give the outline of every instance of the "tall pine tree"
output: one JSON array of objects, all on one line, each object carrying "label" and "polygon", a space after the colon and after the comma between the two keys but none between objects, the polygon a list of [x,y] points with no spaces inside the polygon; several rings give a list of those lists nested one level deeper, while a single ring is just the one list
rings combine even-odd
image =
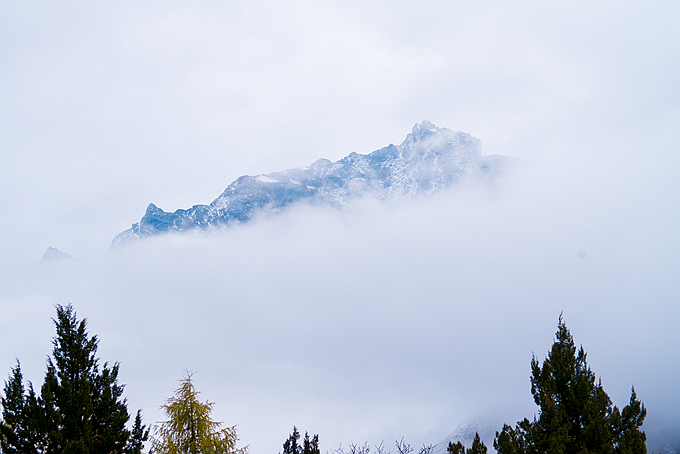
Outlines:
[{"label": "tall pine tree", "polygon": [[299,445],[298,440],[300,439],[300,435],[296,427],[294,425],[293,432],[283,444],[283,454],[300,454],[301,450],[301,446]]},{"label": "tall pine tree", "polygon": [[318,433],[310,438],[308,432],[306,432],[302,445],[299,444],[300,434],[294,425],[293,432],[284,443],[283,448],[283,454],[320,454],[319,441]]},{"label": "tall pine tree", "polygon": [[449,442],[447,450],[448,454],[487,454],[487,449],[486,445],[482,442],[480,437],[477,432],[472,442],[471,448],[466,449],[460,441],[456,443]]},{"label": "tall pine tree", "polygon": [[586,354],[582,347],[577,350],[572,337],[560,315],[555,341],[542,366],[534,356],[531,365],[531,391],[535,402],[539,407],[539,418],[532,421],[524,418],[514,429],[506,424],[497,434],[494,445],[499,454],[546,453],[580,454],[587,453],[646,454],[646,434],[640,430],[647,412],[633,389],[629,405],[620,412],[610,399],[586,362]]},{"label": "tall pine tree", "polygon": [[2,415],[3,419],[0,425],[0,452],[9,454],[32,453],[40,453],[45,451],[46,437],[42,428],[43,424],[42,411],[39,404],[31,383],[26,391],[24,387],[20,365],[17,361],[17,366],[13,369],[9,379],[6,383],[4,390],[4,395],[1,400],[3,410]]},{"label": "tall pine tree", "polygon": [[320,454],[319,443],[319,438],[317,433],[310,439],[309,435],[306,431],[305,436],[303,441],[302,454]]},{"label": "tall pine tree", "polygon": [[78,321],[72,306],[57,306],[57,317],[54,321],[57,333],[54,339],[52,356],[48,357],[46,375],[39,397],[35,393],[31,384],[25,390],[19,363],[14,369],[4,388],[1,431],[3,436],[0,445],[3,453],[43,453],[66,454],[74,453],[91,454],[125,453],[130,454],[139,453],[149,433],[142,424],[139,412],[132,432],[125,427],[129,419],[126,400],[122,398],[123,388],[117,381],[119,365],[109,366],[107,362],[100,368],[96,355],[98,340],[96,336],[89,337],[86,320]]}]

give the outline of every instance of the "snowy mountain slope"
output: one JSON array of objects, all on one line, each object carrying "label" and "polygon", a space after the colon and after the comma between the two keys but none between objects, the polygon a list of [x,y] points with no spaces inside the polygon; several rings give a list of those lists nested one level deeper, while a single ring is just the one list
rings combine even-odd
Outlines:
[{"label": "snowy mountain slope", "polygon": [[321,158],[305,169],[296,168],[266,175],[242,176],[228,186],[224,192],[208,205],[195,205],[188,209],[166,212],[150,203],[140,222],[115,237],[111,246],[116,247],[136,239],[168,232],[180,232],[200,228],[222,227],[236,222],[245,223],[261,210],[277,211],[299,201],[329,205],[340,208],[351,206],[352,200],[369,193],[382,200],[427,195],[439,191],[459,181],[477,178],[495,178],[508,164],[510,159],[499,155],[481,156],[481,141],[468,134],[437,127],[427,120],[413,127],[412,131],[400,145],[390,145],[366,155],[352,153],[335,163]]}]

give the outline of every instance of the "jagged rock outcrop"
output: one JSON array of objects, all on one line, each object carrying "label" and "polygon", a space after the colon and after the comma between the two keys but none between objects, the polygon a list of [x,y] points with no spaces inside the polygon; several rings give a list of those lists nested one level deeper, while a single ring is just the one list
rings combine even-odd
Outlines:
[{"label": "jagged rock outcrop", "polygon": [[440,191],[459,181],[477,178],[495,178],[508,164],[508,158],[498,155],[481,156],[481,141],[466,133],[439,128],[426,120],[413,127],[412,131],[400,145],[390,145],[366,155],[352,153],[335,163],[321,158],[307,168],[299,168],[263,175],[240,177],[209,205],[195,205],[188,209],[166,212],[151,203],[140,221],[114,238],[112,248],[133,240],[163,233],[220,227],[246,222],[261,210],[277,211],[301,201],[343,208],[351,206],[352,200],[368,193],[385,201],[392,198],[408,198]]}]

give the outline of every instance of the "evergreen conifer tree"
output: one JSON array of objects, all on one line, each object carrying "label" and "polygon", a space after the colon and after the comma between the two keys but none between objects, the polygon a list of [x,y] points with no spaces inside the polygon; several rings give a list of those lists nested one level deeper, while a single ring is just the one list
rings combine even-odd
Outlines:
[{"label": "evergreen conifer tree", "polygon": [[3,453],[43,453],[66,454],[75,453],[96,454],[141,452],[141,448],[148,434],[141,422],[140,413],[132,434],[125,426],[129,418],[126,402],[122,397],[123,387],[117,383],[119,364],[109,366],[106,362],[100,369],[96,355],[98,340],[96,336],[89,337],[86,320],[78,321],[72,306],[57,306],[56,333],[52,357],[48,357],[46,377],[38,397],[29,381],[28,391],[24,389],[20,365],[15,367],[4,389],[1,432],[3,436],[0,445]]},{"label": "evergreen conifer tree", "polygon": [[194,387],[191,374],[187,374],[181,381],[181,385],[173,397],[169,398],[162,407],[168,419],[159,426],[154,426],[153,452],[157,454],[247,454],[247,447],[236,449],[237,436],[235,426],[221,428],[221,423],[212,420],[210,416],[214,404],[209,402],[202,403],[198,399],[199,392]]},{"label": "evergreen conifer tree", "polygon": [[139,409],[136,415],[134,425],[130,433],[130,438],[127,446],[124,452],[126,454],[142,454],[144,446],[144,441],[148,441],[149,430],[145,430],[145,427],[142,423],[141,412]]},{"label": "evergreen conifer tree", "polygon": [[309,435],[306,431],[303,445],[302,454],[320,454],[319,443],[319,438],[317,433],[310,439]]},{"label": "evergreen conifer tree", "polygon": [[17,360],[17,366],[13,369],[9,379],[6,383],[3,396],[1,400],[3,421],[0,425],[0,452],[9,454],[30,453],[39,453],[44,451],[45,443],[45,437],[41,430],[42,421],[40,409],[36,395],[30,382],[27,391],[25,390],[20,365]]},{"label": "evergreen conifer tree", "polygon": [[292,434],[288,438],[283,445],[283,454],[300,454],[302,448],[298,443],[299,438],[300,440],[300,435],[296,427],[294,426]]},{"label": "evergreen conifer tree", "polygon": [[283,454],[320,454],[319,441],[318,433],[310,438],[309,433],[306,431],[302,445],[299,444],[300,434],[294,425],[293,432],[283,444]]},{"label": "evergreen conifer tree", "polygon": [[615,454],[644,454],[646,451],[646,436],[644,432],[640,430],[646,416],[646,410],[643,405],[638,399],[634,387],[631,390],[631,397],[629,403],[621,412],[615,406],[612,415],[612,426],[614,435],[613,440]]},{"label": "evergreen conifer tree", "polygon": [[487,448],[483,442],[482,442],[478,433],[476,433],[476,435],[474,439],[471,447],[467,452],[467,454],[487,454]]},{"label": "evergreen conifer tree", "polygon": [[482,442],[480,437],[477,432],[472,444],[471,448],[466,449],[460,440],[456,443],[449,442],[447,452],[451,454],[487,454],[487,449],[486,445]]},{"label": "evergreen conifer tree", "polygon": [[582,347],[577,351],[572,336],[560,316],[555,341],[541,367],[536,357],[531,358],[531,391],[535,402],[539,407],[539,417],[530,422],[527,418],[518,423],[514,429],[505,424],[501,432],[497,432],[494,446],[499,454],[542,453],[562,453],[567,454],[604,453],[646,454],[646,436],[640,429],[647,412],[633,390],[630,402],[621,412],[613,404],[586,362],[586,354]]}]

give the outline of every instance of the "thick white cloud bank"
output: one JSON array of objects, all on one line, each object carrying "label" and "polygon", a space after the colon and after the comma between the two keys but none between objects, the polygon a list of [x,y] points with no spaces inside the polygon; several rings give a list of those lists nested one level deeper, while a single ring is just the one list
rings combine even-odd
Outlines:
[{"label": "thick white cloud bank", "polygon": [[[216,402],[216,418],[234,425],[252,453],[278,452],[293,426],[319,434],[324,451],[351,441],[377,443],[403,437],[414,444],[437,443],[463,422],[486,417],[499,424],[534,415],[528,375],[531,353],[545,357],[560,311],[616,405],[626,405],[632,384],[649,410],[646,429],[653,440],[670,440],[678,431],[679,285],[678,120],[678,6],[673,2],[574,4],[550,7],[538,2],[448,4],[326,3],[325,7],[301,1],[284,4],[205,2],[198,6],[120,3],[114,8],[74,2],[59,6],[2,5],[1,90],[0,242],[0,374],[7,374],[18,357],[26,377],[40,384],[51,345],[53,305],[71,302],[101,340],[99,355],[105,361],[119,361],[131,411],[142,408],[147,423],[161,419],[158,407],[174,391],[185,368],[192,370],[204,397]],[[111,238],[139,219],[149,201],[168,211],[210,201],[240,174],[261,174],[401,142],[414,123],[424,120],[480,138],[484,154],[499,153],[527,159],[527,166],[492,187],[461,187],[433,198],[384,206],[368,201],[350,216],[304,207],[214,235],[163,236],[108,255]],[[75,261],[34,267],[49,245],[75,256]]]},{"label": "thick white cloud bank", "polygon": [[511,422],[534,413],[528,377],[531,354],[543,357],[549,348],[561,310],[576,339],[589,352],[589,362],[618,406],[626,405],[632,384],[649,409],[648,432],[679,424],[675,410],[680,403],[675,388],[680,339],[675,326],[678,315],[678,247],[668,243],[678,226],[658,207],[636,199],[621,186],[608,192],[523,181],[538,181],[545,173],[535,166],[493,188],[463,188],[429,199],[388,206],[368,203],[351,217],[301,206],[288,213],[211,235],[168,235],[148,240],[96,260],[84,259],[37,267],[3,299],[3,366],[8,371],[15,355],[21,359],[26,375],[39,382],[52,331],[53,303],[73,303],[101,339],[100,355],[104,360],[121,362],[122,378],[132,408],[142,407],[149,422],[161,419],[157,406],[172,393],[185,368],[196,372],[197,385],[216,406],[218,419],[239,426],[240,436],[256,453],[279,449],[293,425],[320,434],[325,450],[347,442],[391,440],[403,436],[415,444],[439,442],[461,423],[482,417]]}]

